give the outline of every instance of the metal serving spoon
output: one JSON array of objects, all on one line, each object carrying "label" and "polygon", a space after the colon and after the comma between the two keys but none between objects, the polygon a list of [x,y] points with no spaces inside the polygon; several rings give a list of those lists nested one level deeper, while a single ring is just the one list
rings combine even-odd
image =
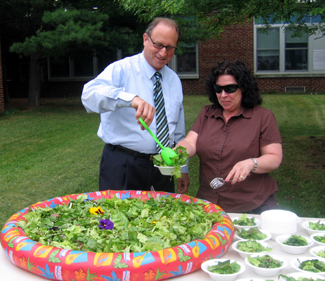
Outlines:
[{"label": "metal serving spoon", "polygon": [[210,183],[210,186],[214,189],[220,188],[221,187],[225,184],[225,180],[223,178],[217,177],[218,178],[214,178]]},{"label": "metal serving spoon", "polygon": [[166,165],[173,166],[174,164],[174,163],[170,158],[177,156],[177,153],[172,149],[168,147],[164,147],[154,134],[152,132],[146,124],[142,119],[140,116],[139,120],[140,122],[144,127],[150,134],[162,149],[161,154],[162,159],[168,164]]}]

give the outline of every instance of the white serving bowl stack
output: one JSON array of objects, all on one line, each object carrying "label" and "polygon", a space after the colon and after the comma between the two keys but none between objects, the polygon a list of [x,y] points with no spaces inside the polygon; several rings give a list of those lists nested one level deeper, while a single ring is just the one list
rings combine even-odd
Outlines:
[{"label": "white serving bowl stack", "polygon": [[299,218],[295,213],[285,210],[281,210],[275,209],[277,210],[271,210],[265,211],[261,213],[261,228],[265,230],[270,232],[272,235],[272,239],[275,240],[277,236],[284,234],[294,234],[297,230],[297,225],[300,219]]},{"label": "white serving bowl stack", "polygon": [[290,238],[291,234],[283,234],[285,235],[280,235],[276,237],[276,241],[280,246],[283,251],[287,253],[295,255],[299,255],[305,253],[306,250],[314,244],[313,240],[310,238],[305,236],[299,235],[298,236],[305,238],[308,244],[309,245],[303,246],[293,246],[284,244],[285,241]]},{"label": "white serving bowl stack", "polygon": [[237,272],[233,274],[223,274],[213,273],[208,270],[208,267],[213,265],[217,265],[220,262],[224,262],[228,260],[230,260],[230,264],[231,263],[235,262],[235,260],[227,259],[212,259],[207,261],[206,261],[201,264],[201,268],[204,272],[208,273],[211,279],[217,281],[231,281],[235,280],[238,276],[239,275],[243,273],[246,269],[245,265],[242,263],[238,261],[237,262],[240,266],[240,270]]}]

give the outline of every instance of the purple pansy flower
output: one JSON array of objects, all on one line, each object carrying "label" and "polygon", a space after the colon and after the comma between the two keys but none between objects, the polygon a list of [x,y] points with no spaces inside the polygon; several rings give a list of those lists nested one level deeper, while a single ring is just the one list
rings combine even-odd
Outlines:
[{"label": "purple pansy flower", "polygon": [[107,219],[102,219],[99,221],[100,223],[99,227],[103,229],[110,230],[112,230],[114,226],[114,224],[111,220]]}]

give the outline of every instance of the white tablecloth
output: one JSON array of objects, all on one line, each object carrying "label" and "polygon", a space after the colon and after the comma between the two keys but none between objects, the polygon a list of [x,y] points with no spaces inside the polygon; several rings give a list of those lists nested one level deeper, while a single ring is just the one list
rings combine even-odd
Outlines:
[{"label": "white tablecloth", "polygon": [[[7,258],[3,249],[0,246],[0,280],[3,281],[39,281],[45,280],[45,279],[24,270],[12,264]],[[290,265],[291,260],[297,257],[296,255],[291,255],[286,253],[282,251],[278,244],[274,240],[270,240],[266,242],[270,244],[273,248],[272,254],[281,256],[287,260],[290,264],[280,273],[285,274],[296,272]],[[199,270],[193,273],[169,279],[175,281],[211,281],[209,275],[201,270]],[[269,277],[262,277],[255,274],[252,269],[246,266],[246,270],[243,274],[239,275],[237,279],[246,278],[252,278],[269,279],[278,280],[277,276]],[[233,259],[244,262],[237,252],[236,252],[230,247],[227,252],[222,258]],[[306,230],[301,227],[301,224],[304,220],[312,218],[302,218],[298,224],[297,234],[309,236]],[[229,216],[232,218],[240,216],[242,214],[229,213]],[[308,249],[302,256],[311,256]],[[260,216],[256,215],[259,220]]]}]

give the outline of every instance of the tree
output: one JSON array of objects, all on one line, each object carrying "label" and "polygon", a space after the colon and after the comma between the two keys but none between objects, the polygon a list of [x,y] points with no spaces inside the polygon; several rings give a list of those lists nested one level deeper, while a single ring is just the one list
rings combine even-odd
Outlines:
[{"label": "tree", "polygon": [[[280,22],[284,22],[290,26],[288,27],[294,29],[293,36],[300,36],[304,33],[313,34],[317,34],[322,38],[325,34],[325,0],[228,0],[165,0],[161,1],[151,0],[118,0],[125,9],[133,12],[143,19],[148,20],[156,16],[163,15],[169,15],[173,17],[182,19],[182,24],[187,21],[192,21],[192,26],[199,28],[200,33],[196,33],[194,29],[189,28],[185,29],[186,37],[191,37],[187,33],[194,35],[194,38],[204,39],[218,36],[225,26],[240,24],[253,17],[258,18],[261,23],[266,27],[271,23]],[[319,16],[322,20],[318,23],[310,24],[310,16]]]},{"label": "tree", "polygon": [[124,50],[129,49],[138,44],[141,38],[138,33],[139,24],[136,23],[137,18],[129,12],[125,12],[115,1],[97,0],[28,0],[0,0],[0,21],[1,35],[5,41],[9,43],[10,47],[10,51],[18,53],[21,56],[30,56],[30,64],[28,102],[29,106],[40,106],[41,74],[42,60],[44,57],[77,56],[92,56],[99,53],[116,51],[117,48]]}]

